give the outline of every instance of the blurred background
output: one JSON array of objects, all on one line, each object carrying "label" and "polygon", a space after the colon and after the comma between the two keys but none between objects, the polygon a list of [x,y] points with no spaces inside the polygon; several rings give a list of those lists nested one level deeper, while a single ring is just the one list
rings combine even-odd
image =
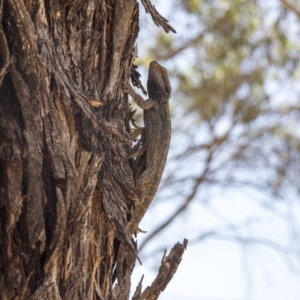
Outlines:
[{"label": "blurred background", "polygon": [[[188,238],[189,244],[177,273],[160,299],[255,300],[300,300],[300,178],[300,67],[300,2],[296,0],[269,0],[265,1],[237,0],[171,0],[166,1],[152,1],[160,13],[168,19],[177,32],[167,34],[153,23],[150,16],[140,4],[141,19],[137,62],[145,87],[149,62],[155,60],[168,69],[173,91],[170,103],[172,116],[173,132],[168,160],[159,191],[140,227],[149,233],[139,235],[139,244],[143,266],[135,266],[133,289],[144,273],[144,286],[151,283],[165,249],[169,250],[176,242]],[[138,121],[142,122],[142,112],[138,110]]]}]

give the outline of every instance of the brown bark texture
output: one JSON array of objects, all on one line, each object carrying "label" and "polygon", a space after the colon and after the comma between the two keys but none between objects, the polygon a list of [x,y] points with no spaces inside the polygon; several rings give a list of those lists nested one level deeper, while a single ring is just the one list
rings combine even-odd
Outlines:
[{"label": "brown bark texture", "polygon": [[[138,74],[132,64],[135,52],[134,46],[139,30],[139,9],[136,0],[73,0],[0,0],[0,219],[0,299],[129,299],[131,273],[138,256],[135,242],[126,228],[137,196],[134,173],[127,158],[132,146],[130,123],[134,114],[122,90],[122,82],[130,76],[138,83]],[[163,258],[158,275],[152,285],[143,291],[141,283],[135,292],[134,299],[157,299],[177,269],[186,245],[186,241],[176,245],[168,256]],[[143,4],[156,23],[168,31],[173,29],[149,1],[143,0]],[[117,257],[120,247],[124,247],[127,259],[122,260],[122,266],[117,267]]]}]

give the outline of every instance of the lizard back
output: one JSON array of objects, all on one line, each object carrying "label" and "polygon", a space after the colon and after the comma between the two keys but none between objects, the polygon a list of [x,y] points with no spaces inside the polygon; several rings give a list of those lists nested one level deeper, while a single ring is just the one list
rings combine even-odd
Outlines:
[{"label": "lizard back", "polygon": [[169,108],[169,101],[171,94],[171,87],[168,77],[167,70],[155,62],[151,62],[150,65],[147,86],[150,99],[145,102],[152,101],[152,105],[150,109],[144,110],[145,136],[146,149],[142,156],[139,159],[136,169],[138,172],[136,181],[138,188],[143,189],[143,198],[141,203],[136,204],[130,223],[130,232],[133,233],[137,230],[138,225],[144,216],[152,201],[157,191],[165,166],[171,138],[171,120]]}]

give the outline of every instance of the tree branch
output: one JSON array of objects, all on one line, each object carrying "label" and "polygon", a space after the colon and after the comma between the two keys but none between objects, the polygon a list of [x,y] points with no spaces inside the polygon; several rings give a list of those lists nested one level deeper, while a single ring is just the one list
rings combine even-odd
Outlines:
[{"label": "tree branch", "polygon": [[171,250],[169,255],[165,257],[166,251],[163,257],[161,263],[158,274],[151,285],[144,290],[140,295],[137,295],[141,289],[141,285],[142,279],[137,288],[137,290],[132,300],[144,300],[142,299],[151,300],[159,299],[158,298],[160,294],[166,287],[172,278],[176,271],[182,259],[182,256],[187,246],[188,240],[184,238],[183,244],[177,243]]},{"label": "tree branch", "polygon": [[155,7],[151,2],[150,0],[141,0],[144,7],[146,11],[146,13],[150,13],[151,16],[154,22],[157,26],[162,26],[166,33],[167,33],[170,31],[176,33],[175,29],[170,25],[168,23],[169,21],[159,14]]},{"label": "tree branch", "polygon": [[296,14],[299,19],[300,17],[300,10],[298,9],[290,3],[288,2],[290,1],[285,0],[281,0],[282,4],[292,11]]}]

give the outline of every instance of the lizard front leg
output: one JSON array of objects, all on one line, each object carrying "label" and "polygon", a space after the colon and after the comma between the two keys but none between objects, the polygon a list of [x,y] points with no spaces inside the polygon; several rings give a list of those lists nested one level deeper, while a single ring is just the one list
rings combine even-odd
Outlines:
[{"label": "lizard front leg", "polygon": [[130,95],[137,105],[143,109],[143,110],[147,110],[151,108],[152,107],[155,100],[154,100],[150,98],[148,100],[144,100],[139,94],[137,94],[131,85],[127,80],[126,82],[124,82],[122,87],[124,92]]}]

